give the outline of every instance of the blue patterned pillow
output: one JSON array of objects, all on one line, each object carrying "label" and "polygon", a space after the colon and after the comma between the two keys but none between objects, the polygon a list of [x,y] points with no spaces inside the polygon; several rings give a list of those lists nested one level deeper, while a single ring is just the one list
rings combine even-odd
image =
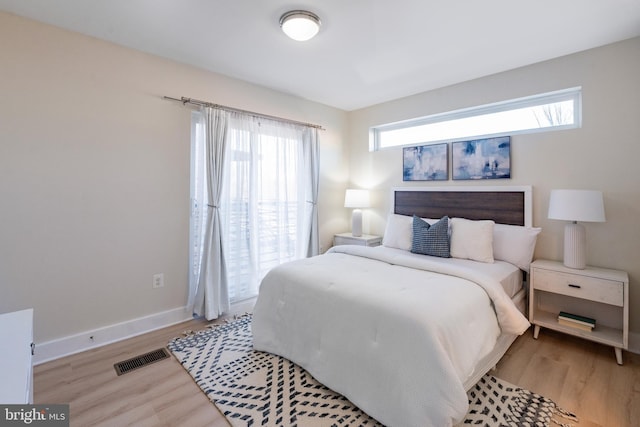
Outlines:
[{"label": "blue patterned pillow", "polygon": [[413,235],[411,252],[419,254],[429,255],[439,257],[450,258],[450,247],[448,231],[448,223],[449,219],[446,215],[437,222],[432,225],[414,215],[413,218]]}]

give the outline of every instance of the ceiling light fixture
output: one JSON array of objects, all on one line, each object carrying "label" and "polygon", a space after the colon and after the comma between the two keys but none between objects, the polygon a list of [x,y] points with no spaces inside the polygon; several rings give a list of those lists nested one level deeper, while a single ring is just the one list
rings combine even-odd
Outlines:
[{"label": "ceiling light fixture", "polygon": [[284,33],[291,38],[298,41],[305,41],[311,39],[318,33],[321,23],[321,22],[318,16],[311,12],[302,10],[294,10],[283,14],[280,19],[280,25]]}]

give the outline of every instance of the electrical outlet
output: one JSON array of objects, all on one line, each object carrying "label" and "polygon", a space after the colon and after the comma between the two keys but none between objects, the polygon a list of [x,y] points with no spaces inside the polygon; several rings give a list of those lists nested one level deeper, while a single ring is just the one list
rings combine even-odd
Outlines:
[{"label": "electrical outlet", "polygon": [[153,274],[153,280],[152,287],[155,289],[164,287],[164,275],[163,273]]}]

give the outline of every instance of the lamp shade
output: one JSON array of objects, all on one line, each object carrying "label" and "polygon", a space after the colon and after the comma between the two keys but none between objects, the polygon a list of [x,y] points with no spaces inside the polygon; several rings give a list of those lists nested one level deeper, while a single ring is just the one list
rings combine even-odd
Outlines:
[{"label": "lamp shade", "polygon": [[345,202],[344,207],[349,208],[365,208],[370,206],[369,191],[365,190],[353,189],[347,189],[345,195]]},{"label": "lamp shade", "polygon": [[586,265],[586,237],[585,226],[576,222],[605,222],[605,217],[602,192],[589,190],[552,190],[550,195],[548,217],[552,219],[572,221],[572,223],[565,225],[564,240],[564,265],[570,268],[583,269]]},{"label": "lamp shade", "polygon": [[559,189],[557,190],[552,190],[550,195],[548,217],[550,219],[586,222],[605,222],[605,216],[602,191],[588,190],[575,190]]},{"label": "lamp shade", "polygon": [[298,41],[305,41],[314,37],[319,31],[321,22],[318,16],[308,11],[300,10],[295,10],[283,14],[280,19],[280,25],[284,33],[292,39]]}]

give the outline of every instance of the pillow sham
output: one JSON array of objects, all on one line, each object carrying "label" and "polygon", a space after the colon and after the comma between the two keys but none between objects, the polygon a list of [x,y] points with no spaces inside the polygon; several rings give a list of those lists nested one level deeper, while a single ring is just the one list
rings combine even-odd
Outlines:
[{"label": "pillow sham", "polygon": [[394,214],[389,214],[387,220],[385,231],[382,242],[382,245],[388,247],[402,249],[407,251],[411,250],[412,244],[412,217],[404,215]]},{"label": "pillow sham", "polygon": [[476,221],[460,218],[451,218],[451,236],[450,249],[451,257],[464,259],[468,259],[488,263],[494,263],[493,248],[493,234],[495,222],[491,220],[484,220]]},{"label": "pillow sham", "polygon": [[450,249],[448,231],[448,224],[449,220],[446,216],[442,218],[437,222],[432,225],[417,216],[413,216],[413,225],[412,223],[413,234],[411,252],[420,254],[446,258],[450,258]]},{"label": "pillow sham", "polygon": [[510,263],[518,267],[524,271],[529,273],[529,266],[533,259],[538,234],[541,232],[541,228],[526,227],[511,225],[499,224],[495,224],[493,235],[493,251],[494,259],[505,261]]}]

